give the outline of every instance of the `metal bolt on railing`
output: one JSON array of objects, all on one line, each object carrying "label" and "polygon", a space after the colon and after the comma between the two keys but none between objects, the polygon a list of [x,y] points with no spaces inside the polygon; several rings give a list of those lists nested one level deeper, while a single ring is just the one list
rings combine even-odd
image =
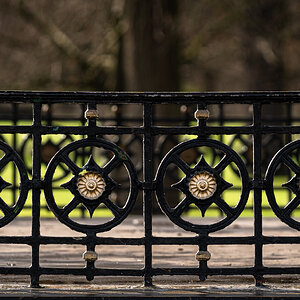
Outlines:
[{"label": "metal bolt on railing", "polygon": [[93,262],[97,260],[98,259],[98,255],[97,254],[95,251],[85,251],[82,256],[83,259],[88,262]]},{"label": "metal bolt on railing", "polygon": [[211,256],[211,253],[208,251],[198,251],[196,254],[196,260],[199,261],[206,261],[210,260]]},{"label": "metal bolt on railing", "polygon": [[207,120],[209,118],[210,114],[208,110],[204,109],[197,109],[194,114],[195,119],[200,120]]},{"label": "metal bolt on railing", "polygon": [[87,109],[85,112],[85,118],[89,120],[90,119],[99,119],[99,115],[97,110],[91,109]]}]

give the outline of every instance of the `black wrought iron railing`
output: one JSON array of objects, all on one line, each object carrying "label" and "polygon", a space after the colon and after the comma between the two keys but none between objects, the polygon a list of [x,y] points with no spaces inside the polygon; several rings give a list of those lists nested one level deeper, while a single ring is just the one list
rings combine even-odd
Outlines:
[{"label": "black wrought iron railing", "polygon": [[[214,275],[253,275],[257,285],[261,285],[264,275],[277,274],[300,274],[300,267],[265,267],[263,263],[263,246],[273,244],[300,244],[298,236],[265,236],[262,232],[262,219],[272,214],[292,228],[299,231],[300,177],[300,151],[299,133],[300,93],[138,93],[62,92],[0,92],[0,149],[2,156],[0,160],[0,208],[1,212],[0,227],[6,226],[18,216],[31,216],[32,231],[30,236],[0,236],[0,244],[22,244],[31,246],[31,267],[21,268],[12,266],[0,267],[0,274],[30,275],[32,287],[39,287],[39,276],[48,274],[67,275],[84,275],[90,281],[96,276],[142,276],[146,285],[151,285],[153,276],[164,275],[197,275],[201,280]],[[108,269],[97,267],[95,263],[97,256],[94,248],[99,245],[139,245],[144,247],[144,267],[140,269]],[[83,268],[71,268],[41,267],[40,262],[40,246],[49,244],[56,245],[63,244],[86,245],[84,256],[87,265]],[[200,248],[195,258],[199,261],[199,267],[167,268],[152,267],[152,249],[154,245],[196,245]],[[254,245],[254,261],[251,267],[226,267],[212,268],[207,265],[211,256],[207,249],[211,245]],[[100,235],[119,225],[131,214],[138,214],[141,210],[144,221],[144,236],[139,238],[125,237],[117,238]],[[195,235],[191,237],[154,236],[152,230],[153,213],[164,213],[174,224]],[[57,217],[57,220],[73,230],[84,234],[83,238],[49,237],[40,234],[40,220],[44,217]],[[254,234],[250,236],[215,236],[210,233],[223,230],[242,215],[253,218]],[[90,217],[94,222],[82,221],[82,217]]]}]

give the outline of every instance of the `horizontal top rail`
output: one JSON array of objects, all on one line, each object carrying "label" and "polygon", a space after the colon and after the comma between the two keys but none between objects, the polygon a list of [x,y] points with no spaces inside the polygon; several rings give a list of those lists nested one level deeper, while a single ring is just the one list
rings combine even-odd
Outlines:
[{"label": "horizontal top rail", "polygon": [[289,103],[300,102],[300,92],[216,92],[205,92],[201,93],[195,92],[190,93],[178,92],[77,92],[73,91],[67,92],[17,91],[0,91],[0,102],[11,102],[11,101],[23,103],[62,103],[66,102],[73,103],[88,103],[92,102],[101,104],[110,103],[141,103],[162,104],[173,103],[182,104],[184,103],[189,104],[203,102],[210,104],[217,104],[221,103],[232,104],[236,103],[247,104],[255,102],[266,104],[270,103],[283,102]]}]

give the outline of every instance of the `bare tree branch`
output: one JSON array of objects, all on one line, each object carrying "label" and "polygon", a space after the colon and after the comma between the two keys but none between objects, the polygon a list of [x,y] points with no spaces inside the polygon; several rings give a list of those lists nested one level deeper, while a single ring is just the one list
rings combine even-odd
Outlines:
[{"label": "bare tree branch", "polygon": [[[47,36],[60,52],[67,56],[75,59],[80,67],[87,73],[87,77],[91,76],[92,77],[96,74],[102,74],[103,77],[106,77],[106,73],[104,69],[104,65],[101,59],[96,55],[88,56],[84,54],[65,32],[64,32],[48,17],[42,17],[25,3],[25,1],[21,0],[14,0],[16,1],[11,1],[11,5],[18,11],[20,16],[25,20],[34,26],[35,28],[46,36]],[[88,80],[92,80],[92,78],[86,78]]]}]

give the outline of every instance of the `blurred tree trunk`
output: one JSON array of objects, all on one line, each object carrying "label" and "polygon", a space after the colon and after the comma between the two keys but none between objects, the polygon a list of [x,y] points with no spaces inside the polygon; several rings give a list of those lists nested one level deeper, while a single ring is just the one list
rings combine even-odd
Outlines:
[{"label": "blurred tree trunk", "polygon": [[[125,82],[125,89],[132,91],[179,91],[179,69],[178,53],[179,49],[177,31],[177,4],[177,0],[149,0],[145,1],[133,0],[126,0],[125,5],[125,16],[128,26],[128,30],[124,37],[123,67],[123,71]],[[154,107],[154,114],[156,118],[162,118],[172,115],[175,119],[178,115],[179,111],[168,105],[163,105],[156,111]],[[154,212],[159,211],[158,207],[154,204]],[[174,193],[174,200],[177,201],[178,192],[175,197]],[[160,163],[156,160],[154,168]],[[171,184],[167,178],[166,180],[167,185]],[[136,112],[132,111],[133,115]]]},{"label": "blurred tree trunk", "polygon": [[125,37],[125,57],[124,66],[126,77],[126,89],[137,91],[175,91],[179,89],[178,54],[177,19],[177,0],[167,0],[163,1],[155,0],[142,1],[136,0],[126,0],[125,12],[129,28],[127,35]]},{"label": "blurred tree trunk", "polygon": [[[253,91],[276,91],[285,90],[285,76],[286,78],[284,63],[283,59],[284,55],[284,32],[286,28],[288,17],[285,0],[254,0],[245,2],[243,22],[242,34],[243,40],[244,57],[248,79],[248,90]],[[262,117],[268,120],[264,123],[271,124],[275,124],[279,125],[280,121],[274,122],[274,119],[280,117],[283,121],[287,116],[286,106],[282,104],[274,104],[263,107]],[[267,166],[267,160],[273,156],[282,146],[282,136],[279,137],[274,135],[270,141],[270,135],[267,141],[264,137],[263,142],[265,146],[261,157],[266,160],[263,164],[264,171]]]},{"label": "blurred tree trunk", "polygon": [[283,58],[283,36],[287,21],[286,4],[284,0],[254,0],[246,2],[243,32],[243,41],[246,67],[249,77],[248,86],[249,90],[283,90],[285,87],[285,74]]}]

